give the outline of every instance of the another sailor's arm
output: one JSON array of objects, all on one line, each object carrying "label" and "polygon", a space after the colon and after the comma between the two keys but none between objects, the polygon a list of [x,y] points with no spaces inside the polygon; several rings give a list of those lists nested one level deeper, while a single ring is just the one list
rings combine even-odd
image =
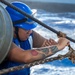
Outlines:
[{"label": "another sailor's arm", "polygon": [[35,48],[39,47],[37,48],[42,47],[44,47],[54,45],[58,44],[57,43],[56,41],[50,38],[51,39],[47,39],[37,33],[38,32],[33,31],[33,47]]}]

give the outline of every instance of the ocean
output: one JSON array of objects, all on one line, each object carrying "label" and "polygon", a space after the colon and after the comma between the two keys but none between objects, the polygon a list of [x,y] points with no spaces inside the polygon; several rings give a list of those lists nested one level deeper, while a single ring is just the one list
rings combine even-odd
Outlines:
[{"label": "ocean", "polygon": [[[35,15],[36,18],[43,22],[47,25],[58,31],[62,31],[62,32],[66,33],[67,36],[73,39],[75,39],[75,13],[74,12],[72,13],[73,12],[58,13],[52,13],[42,10],[36,10],[37,12]],[[75,64],[71,62],[68,58],[65,58],[61,60],[55,60],[57,61],[50,62],[43,64],[38,65],[31,67],[31,75],[74,75],[75,71]],[[45,28],[38,24],[37,28],[33,29],[36,31],[44,37],[48,39],[51,38],[52,38],[57,41],[58,39],[57,35],[51,31]],[[58,56],[59,54],[63,54],[62,55],[68,52],[68,47],[66,47],[66,48],[52,56]],[[75,49],[75,43],[74,43],[70,41],[70,45]]]}]

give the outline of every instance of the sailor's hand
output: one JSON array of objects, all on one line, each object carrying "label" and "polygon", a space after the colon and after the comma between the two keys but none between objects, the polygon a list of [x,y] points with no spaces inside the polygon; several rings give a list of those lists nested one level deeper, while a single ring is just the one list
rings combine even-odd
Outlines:
[{"label": "sailor's hand", "polygon": [[57,43],[55,40],[51,39],[49,39],[50,46],[51,45],[56,45]]},{"label": "sailor's hand", "polygon": [[65,47],[69,45],[69,40],[65,38],[59,38],[57,46],[59,50],[61,50],[65,48]]},{"label": "sailor's hand", "polygon": [[49,46],[56,45],[57,43],[55,40],[51,39],[47,40],[45,40],[42,46],[42,47]]}]

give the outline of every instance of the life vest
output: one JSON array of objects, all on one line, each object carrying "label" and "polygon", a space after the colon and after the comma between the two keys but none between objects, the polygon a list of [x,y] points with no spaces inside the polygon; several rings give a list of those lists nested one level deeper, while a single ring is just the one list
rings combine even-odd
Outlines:
[{"label": "life vest", "polygon": [[[32,36],[28,36],[30,37],[25,41],[20,41],[16,38],[13,39],[13,42],[18,46],[25,50],[31,49],[32,47]],[[30,73],[30,68],[24,68],[24,69],[17,71],[12,72],[5,74],[2,75],[29,75]],[[7,68],[8,68],[16,66],[22,65],[24,64],[16,62],[10,61],[6,61],[4,65],[6,69]]]}]

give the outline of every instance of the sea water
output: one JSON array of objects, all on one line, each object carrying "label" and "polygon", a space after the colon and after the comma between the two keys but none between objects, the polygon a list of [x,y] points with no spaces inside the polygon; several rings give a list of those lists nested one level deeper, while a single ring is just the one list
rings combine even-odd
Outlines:
[{"label": "sea water", "polygon": [[[36,12],[35,17],[47,25],[54,29],[58,31],[62,31],[62,32],[66,33],[67,36],[73,39],[75,39],[75,13],[74,12],[72,13],[73,12],[58,13],[52,13],[42,10],[37,10],[37,14]],[[50,62],[43,64],[38,65],[31,67],[31,75],[74,75],[75,71],[75,64],[74,64],[67,58],[65,58],[61,60],[55,60],[57,61]],[[51,31],[38,24],[37,28],[33,29],[42,35],[44,37],[48,39],[52,38],[57,41],[58,39],[57,35]],[[59,54],[63,54],[62,55],[68,52],[68,47],[66,47],[66,48],[59,52],[54,55],[54,56],[58,56]],[[70,45],[75,49],[75,43],[74,43],[70,41]]]}]

